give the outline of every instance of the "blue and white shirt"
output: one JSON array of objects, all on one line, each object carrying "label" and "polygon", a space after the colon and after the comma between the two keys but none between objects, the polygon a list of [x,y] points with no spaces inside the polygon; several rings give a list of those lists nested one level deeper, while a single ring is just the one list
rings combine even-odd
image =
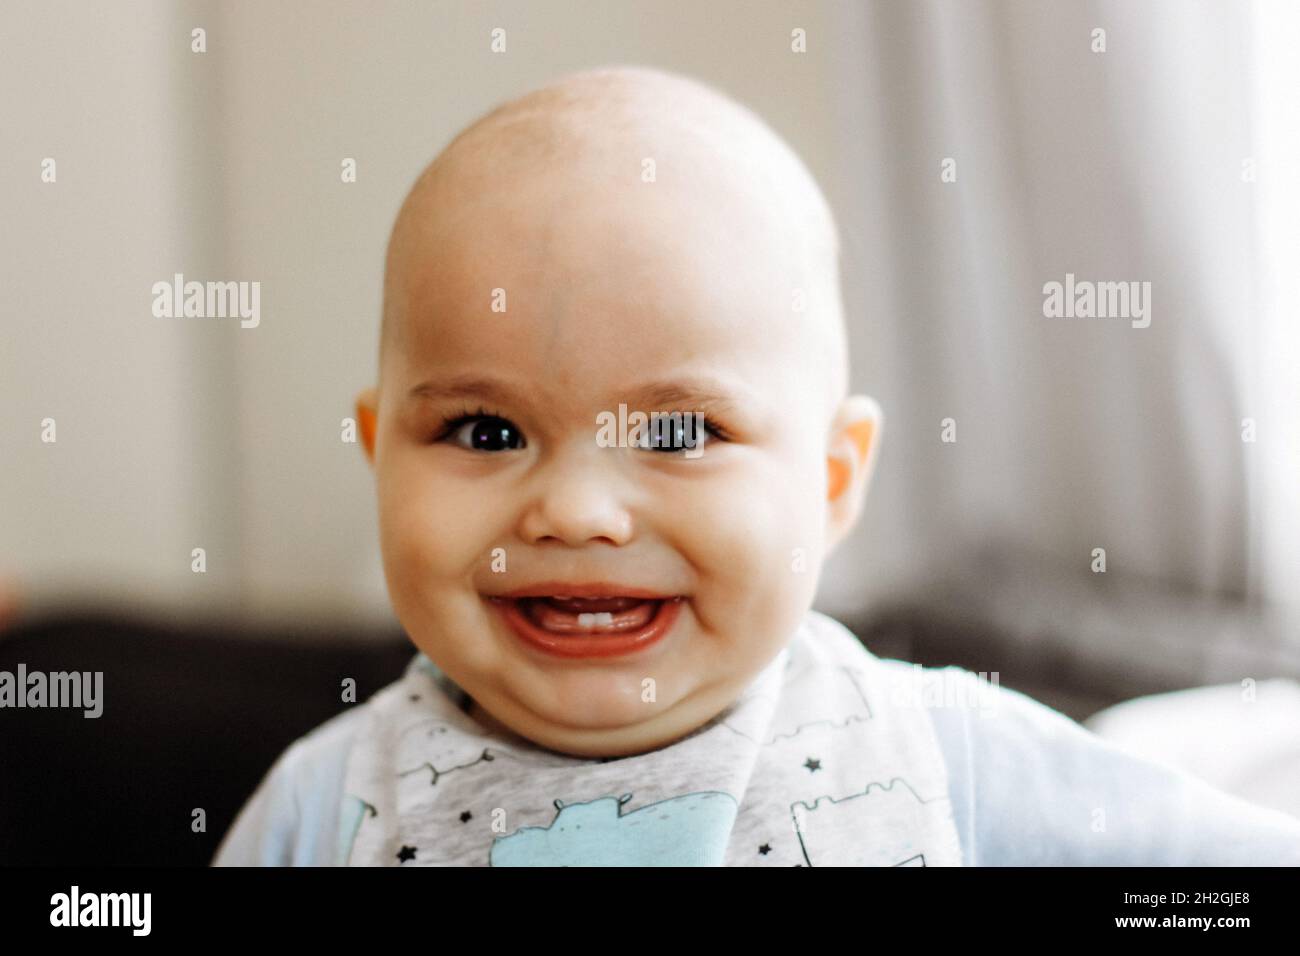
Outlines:
[{"label": "blue and white shirt", "polygon": [[649,754],[601,759],[568,757],[491,731],[467,715],[468,696],[420,653],[400,680],[298,740],[275,762],[224,838],[215,865],[1300,865],[1300,819],[1246,802],[1175,769],[1140,758],[1018,692],[998,687],[958,667],[932,669],[874,657],[843,625],[811,611],[791,641],[729,709],[682,739]]}]

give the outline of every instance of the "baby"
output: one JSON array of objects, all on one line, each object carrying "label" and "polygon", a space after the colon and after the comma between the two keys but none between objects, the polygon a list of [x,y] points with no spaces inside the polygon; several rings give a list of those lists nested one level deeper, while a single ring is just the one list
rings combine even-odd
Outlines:
[{"label": "baby", "polygon": [[644,67],[575,73],[491,112],[459,135],[419,177],[398,215],[387,252],[379,382],[356,400],[364,447],[375,472],[384,570],[395,613],[418,651],[402,679],[293,744],[270,771],[221,844],[216,864],[491,865],[896,865],[1300,863],[1300,822],[1114,748],[1055,711],[954,668],[926,670],[872,656],[845,627],[810,610],[823,561],[858,519],[880,441],[881,411],[869,397],[849,394],[835,220],[817,184],[794,153],[754,114],[702,84]]}]

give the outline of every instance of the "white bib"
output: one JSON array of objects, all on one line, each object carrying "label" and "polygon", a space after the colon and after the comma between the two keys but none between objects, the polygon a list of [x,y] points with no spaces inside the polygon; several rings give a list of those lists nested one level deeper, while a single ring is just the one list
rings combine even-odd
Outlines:
[{"label": "white bib", "polygon": [[371,697],[347,761],[340,857],[351,865],[634,866],[844,866],[961,865],[961,851],[948,797],[946,769],[927,710],[902,670],[873,656],[842,624],[811,611],[790,642],[731,707],[684,738],[655,752],[602,760],[561,755],[491,731],[466,714],[467,696],[420,653],[401,679]]}]

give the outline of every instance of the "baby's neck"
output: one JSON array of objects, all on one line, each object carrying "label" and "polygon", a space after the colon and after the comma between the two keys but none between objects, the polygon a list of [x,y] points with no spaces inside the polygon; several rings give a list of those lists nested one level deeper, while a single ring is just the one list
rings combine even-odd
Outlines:
[{"label": "baby's neck", "polygon": [[496,718],[480,707],[477,701],[470,697],[465,712],[472,718],[496,734],[509,739],[515,739],[519,736],[513,731],[499,722]]}]

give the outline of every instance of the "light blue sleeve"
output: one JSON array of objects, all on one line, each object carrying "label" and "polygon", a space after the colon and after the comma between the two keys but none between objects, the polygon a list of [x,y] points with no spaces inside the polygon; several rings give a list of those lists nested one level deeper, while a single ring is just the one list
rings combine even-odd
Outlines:
[{"label": "light blue sleeve", "polygon": [[239,813],[213,859],[212,866],[328,866],[345,864],[348,847],[342,840],[345,829],[341,805],[347,758],[360,710],[350,710],[331,719],[291,745],[276,761]]},{"label": "light blue sleeve", "polygon": [[[1300,819],[1241,800],[1179,770],[1143,759],[1102,738],[1066,716],[1018,692],[985,683],[988,708],[963,702],[929,705],[939,743],[948,764],[950,794],[966,866],[1041,866],[1300,865]],[[942,671],[976,681],[970,672],[950,667]]]}]

